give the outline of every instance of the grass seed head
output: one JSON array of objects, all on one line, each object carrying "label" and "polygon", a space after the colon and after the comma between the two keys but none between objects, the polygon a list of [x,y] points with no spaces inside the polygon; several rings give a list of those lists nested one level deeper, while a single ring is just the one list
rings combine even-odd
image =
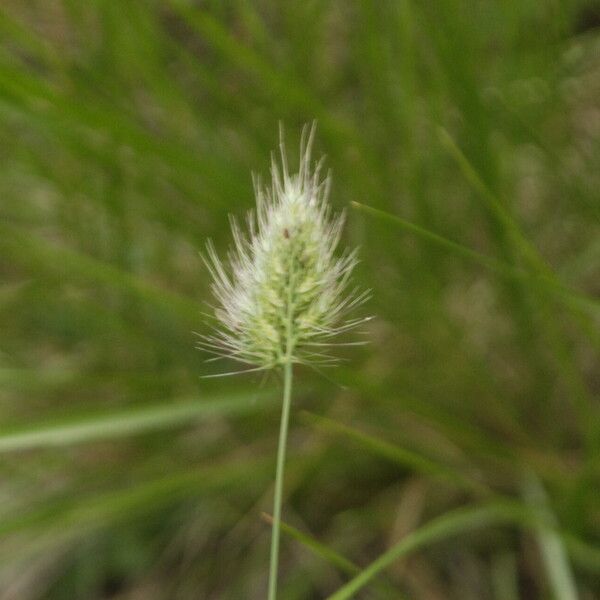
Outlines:
[{"label": "grass seed head", "polygon": [[221,261],[210,242],[205,260],[213,279],[211,288],[217,302],[215,310],[217,325],[213,334],[202,338],[201,345],[218,356],[229,357],[261,369],[269,369],[287,362],[313,362],[325,364],[336,360],[326,352],[335,336],[361,323],[364,319],[347,320],[347,313],[365,299],[366,294],[349,289],[349,279],[356,262],[356,251],[337,252],[344,220],[343,214],[333,216],[328,201],[330,178],[321,176],[321,162],[310,164],[315,126],[309,130],[305,129],[302,136],[298,173],[290,173],[282,140],[280,165],[273,158],[271,172],[271,185],[267,188],[255,177],[256,210],[249,214],[245,233],[232,218],[233,246],[226,265]]}]

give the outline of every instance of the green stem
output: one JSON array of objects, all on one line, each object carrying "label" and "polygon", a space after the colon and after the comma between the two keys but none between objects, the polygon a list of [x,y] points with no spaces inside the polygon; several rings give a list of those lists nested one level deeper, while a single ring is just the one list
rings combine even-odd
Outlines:
[{"label": "green stem", "polygon": [[276,600],[278,564],[281,512],[285,460],[291,399],[293,369],[291,360],[287,360],[284,364],[284,388],[282,413],[280,427],[276,472],[273,515],[272,535],[270,561],[268,600]]}]

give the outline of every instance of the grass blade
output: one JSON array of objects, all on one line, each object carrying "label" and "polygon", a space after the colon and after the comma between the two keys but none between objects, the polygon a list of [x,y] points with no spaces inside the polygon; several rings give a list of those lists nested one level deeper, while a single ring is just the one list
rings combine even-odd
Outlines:
[{"label": "grass blade", "polygon": [[200,305],[191,299],[156,286],[139,278],[134,275],[115,266],[79,252],[46,241],[41,238],[23,232],[16,228],[0,224],[0,248],[14,260],[28,267],[34,266],[46,273],[47,267],[52,271],[67,273],[70,279],[76,278],[88,282],[104,284],[119,288],[134,294],[171,312],[175,312],[181,317],[187,320],[198,322],[200,315]]},{"label": "grass blade", "polygon": [[[334,566],[347,575],[354,576],[360,573],[360,567],[342,555],[319,541],[313,537],[282,521],[280,524],[282,532],[291,537],[308,549],[314,554]],[[384,596],[395,600],[399,599],[398,591],[393,588],[387,581],[377,581],[376,584],[378,589]],[[273,520],[271,515],[262,512],[262,517],[268,524],[272,525]]]},{"label": "grass blade", "polygon": [[173,474],[134,485],[129,488],[105,493],[90,497],[73,499],[69,498],[51,503],[45,501],[41,508],[7,518],[0,522],[0,534],[4,536],[32,531],[38,532],[59,530],[63,533],[67,530],[84,530],[88,528],[98,529],[108,522],[118,520],[132,514],[139,515],[176,502],[190,495],[196,496],[201,493],[257,477],[257,469],[267,475],[268,461],[245,460],[232,463],[212,465]]},{"label": "grass blade", "polygon": [[396,225],[409,232],[414,234],[427,241],[450,251],[456,255],[474,262],[503,277],[528,283],[539,290],[552,295],[565,304],[578,310],[584,310],[596,315],[600,309],[600,301],[575,291],[545,275],[534,275],[491,257],[487,256],[429,230],[386,212],[357,202],[352,201],[352,207],[362,212],[387,221]]},{"label": "grass blade", "polygon": [[[315,554],[334,566],[344,573],[350,575],[357,575],[360,571],[360,567],[351,561],[309,535],[303,532],[282,521],[280,524],[282,532],[288,535],[309,549]],[[273,520],[270,514],[262,513],[262,519],[272,526]]]},{"label": "grass blade", "polygon": [[578,595],[573,576],[560,535],[554,528],[556,524],[556,519],[551,511],[545,491],[541,483],[535,475],[530,473],[524,483],[524,494],[527,501],[541,518],[548,523],[548,527],[539,526],[535,528],[535,534],[539,545],[548,579],[551,589],[556,600],[578,600]]},{"label": "grass blade", "polygon": [[240,394],[228,398],[179,401],[175,403],[167,402],[152,406],[134,409],[115,411],[108,414],[92,414],[85,417],[64,422],[42,423],[11,431],[0,432],[0,454],[5,453],[53,447],[60,447],[102,440],[124,437],[145,432],[177,427],[192,423],[197,419],[244,414],[262,408],[265,402],[250,402],[247,394]]},{"label": "grass blade", "polygon": [[494,504],[486,506],[479,506],[456,510],[434,519],[419,529],[407,535],[363,570],[356,577],[330,596],[328,600],[344,600],[351,598],[377,575],[396,561],[412,552],[442,540],[474,529],[510,522],[514,519],[512,512],[504,505]]},{"label": "grass blade", "polygon": [[513,238],[513,240],[529,264],[537,271],[550,275],[551,271],[540,256],[538,252],[522,233],[519,226],[479,175],[474,167],[449,134],[444,128],[439,128],[438,132],[441,142],[455,160],[467,180],[486,202],[488,208]]},{"label": "grass blade", "polygon": [[425,457],[417,453],[379,439],[341,423],[304,411],[304,418],[316,426],[336,435],[343,435],[364,446],[380,456],[425,475],[448,481],[461,488],[474,492],[480,496],[489,496],[490,490],[484,485],[477,481],[458,472],[452,468]]}]

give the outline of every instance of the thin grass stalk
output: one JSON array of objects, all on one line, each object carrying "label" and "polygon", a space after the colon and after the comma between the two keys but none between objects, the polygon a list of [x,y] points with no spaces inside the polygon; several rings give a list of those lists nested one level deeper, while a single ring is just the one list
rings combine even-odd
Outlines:
[{"label": "thin grass stalk", "polygon": [[281,512],[285,464],[285,458],[289,425],[289,418],[292,392],[293,372],[293,363],[289,359],[283,367],[284,379],[284,385],[283,402],[278,447],[274,497],[273,520],[271,543],[268,595],[268,600],[276,600],[278,572]]}]

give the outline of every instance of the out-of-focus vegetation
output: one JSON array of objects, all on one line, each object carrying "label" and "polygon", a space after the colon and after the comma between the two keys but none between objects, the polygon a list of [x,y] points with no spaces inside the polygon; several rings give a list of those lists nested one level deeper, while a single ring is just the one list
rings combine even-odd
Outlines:
[{"label": "out-of-focus vegetation", "polygon": [[362,246],[358,283],[373,290],[368,347],[344,349],[344,365],[321,373],[299,368],[287,467],[280,591],[283,599],[372,598],[515,600],[598,598],[600,587],[600,422],[598,417],[600,278],[600,12],[593,1],[299,1],[5,0],[0,8],[0,452],[0,597],[7,599],[257,599],[265,596],[268,555],[271,501],[280,394],[278,377],[199,378],[231,368],[194,349],[194,331],[207,331],[208,275],[198,255],[209,236],[222,253],[229,242],[228,214],[241,215],[254,204],[250,171],[266,174],[281,120],[293,155],[302,124],[318,120],[317,144],[333,173],[332,203],[348,210],[347,242]]}]

